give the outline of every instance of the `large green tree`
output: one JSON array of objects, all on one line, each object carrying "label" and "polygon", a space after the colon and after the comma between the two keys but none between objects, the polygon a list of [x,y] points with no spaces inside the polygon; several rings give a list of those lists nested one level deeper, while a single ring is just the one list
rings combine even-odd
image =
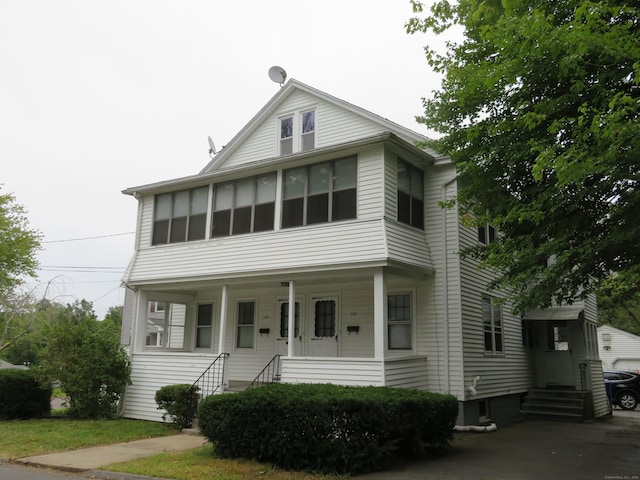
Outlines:
[{"label": "large green tree", "polygon": [[31,330],[33,317],[31,294],[17,290],[27,277],[35,277],[38,263],[36,255],[41,245],[41,234],[30,227],[24,207],[16,202],[15,198],[12,194],[0,193],[0,352],[27,334]]},{"label": "large green tree", "polygon": [[36,254],[40,247],[41,235],[35,230],[30,227],[24,207],[17,203],[13,194],[0,194],[0,295],[21,284],[26,276],[35,277],[35,272],[38,264]]},{"label": "large green tree", "polygon": [[640,10],[638,2],[621,1],[461,0],[456,4],[444,0],[433,3],[428,12],[420,2],[413,1],[415,16],[407,24],[408,33],[462,31],[460,41],[449,41],[443,52],[425,48],[428,62],[443,78],[441,88],[424,101],[425,114],[417,120],[443,134],[432,146],[451,157],[459,172],[460,188],[456,200],[463,214],[479,224],[492,223],[501,234],[496,243],[467,249],[462,253],[480,258],[481,266],[499,272],[491,287],[511,290],[518,309],[549,306],[581,297],[593,291],[614,272],[619,291],[634,291],[640,286],[640,187]]}]

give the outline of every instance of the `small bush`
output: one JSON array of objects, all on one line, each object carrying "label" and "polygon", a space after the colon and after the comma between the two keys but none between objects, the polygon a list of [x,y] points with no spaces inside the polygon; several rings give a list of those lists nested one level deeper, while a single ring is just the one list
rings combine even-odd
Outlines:
[{"label": "small bush", "polygon": [[282,468],[337,473],[358,473],[380,470],[396,455],[412,458],[424,457],[429,448],[444,448],[452,437],[458,406],[454,396],[385,387],[344,387],[333,385],[307,385],[275,384],[232,395],[228,394],[209,396],[202,401],[198,409],[199,430],[215,445],[217,453],[223,456],[251,459],[274,464]]},{"label": "small bush", "polygon": [[198,392],[200,388],[186,384],[177,384],[165,386],[158,390],[155,395],[155,400],[158,405],[158,409],[167,411],[161,417],[166,421],[168,417],[177,429],[190,428],[196,415],[199,396]]},{"label": "small bush", "polygon": [[45,416],[50,413],[51,389],[41,386],[34,376],[34,372],[29,370],[11,369],[4,369],[0,371],[0,419],[32,418]]}]

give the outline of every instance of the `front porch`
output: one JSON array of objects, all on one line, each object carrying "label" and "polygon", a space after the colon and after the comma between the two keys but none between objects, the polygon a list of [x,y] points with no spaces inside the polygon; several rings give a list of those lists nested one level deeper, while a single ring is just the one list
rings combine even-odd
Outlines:
[{"label": "front porch", "polygon": [[[359,386],[388,386],[438,391],[439,361],[426,362],[429,352],[437,353],[437,326],[432,295],[432,276],[389,273],[385,267],[320,275],[299,275],[295,278],[272,277],[224,283],[203,282],[187,286],[174,284],[137,289],[137,315],[132,342],[132,384],[128,389],[124,415],[133,418],[156,419],[155,391],[165,385],[179,383],[193,384],[204,375],[200,388],[204,396],[246,388],[266,367],[268,380],[290,383],[328,383]],[[278,358],[277,366],[271,365],[273,358]]]}]

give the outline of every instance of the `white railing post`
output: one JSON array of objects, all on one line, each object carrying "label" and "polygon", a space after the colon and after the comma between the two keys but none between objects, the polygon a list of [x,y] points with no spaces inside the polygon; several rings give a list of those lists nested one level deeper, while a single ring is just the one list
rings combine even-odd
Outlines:
[{"label": "white railing post", "polygon": [[220,312],[220,323],[218,354],[224,353],[225,347],[226,326],[227,322],[227,310],[228,296],[227,285],[223,285],[222,290],[222,294]]},{"label": "white railing post", "polygon": [[293,357],[295,352],[294,346],[295,336],[295,288],[294,281],[290,280],[289,283],[288,316],[288,342],[287,357]]},{"label": "white railing post", "polygon": [[387,294],[386,275],[385,270],[381,269],[374,273],[374,357],[379,360],[384,360],[385,347],[387,334],[386,330],[387,320]]}]

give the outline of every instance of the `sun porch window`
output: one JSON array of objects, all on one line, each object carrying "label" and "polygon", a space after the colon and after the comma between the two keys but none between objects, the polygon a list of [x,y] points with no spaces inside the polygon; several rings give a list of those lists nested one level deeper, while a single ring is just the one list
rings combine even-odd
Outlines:
[{"label": "sun porch window", "polygon": [[208,197],[208,186],[194,189],[156,195],[155,200],[153,232],[152,241],[153,245],[182,242],[196,240],[201,240],[205,238]]},{"label": "sun porch window", "polygon": [[321,163],[283,171],[283,188],[282,227],[285,228],[344,220],[356,218],[357,212],[357,161],[355,156]]},{"label": "sun porch window", "polygon": [[240,179],[235,181],[214,185],[214,198],[211,237],[217,237],[273,230],[274,228],[276,187],[276,172],[263,175]]}]

